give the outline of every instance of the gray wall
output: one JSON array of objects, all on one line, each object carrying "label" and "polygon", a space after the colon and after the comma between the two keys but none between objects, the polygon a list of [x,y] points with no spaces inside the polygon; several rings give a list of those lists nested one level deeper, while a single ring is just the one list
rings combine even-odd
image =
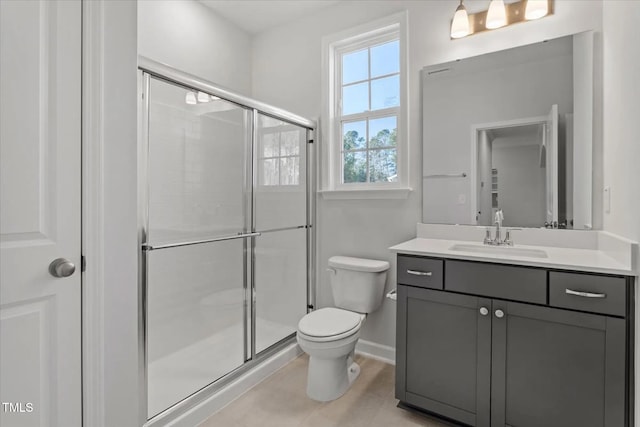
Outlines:
[{"label": "gray wall", "polygon": [[536,141],[528,145],[521,145],[513,144],[512,138],[496,138],[493,142],[492,156],[493,156],[492,166],[498,170],[498,195],[499,207],[504,213],[504,226],[530,227],[539,227],[543,225],[546,218],[545,213],[545,169],[539,166],[539,147]]},{"label": "gray wall", "polygon": [[[640,87],[637,83],[637,77],[640,73],[640,50],[628,48],[628,40],[640,40],[640,27],[636,24],[640,14],[640,2],[614,1],[605,1],[603,10],[604,82],[604,185],[611,188],[611,206],[609,211],[604,210],[604,229],[640,242],[640,169],[638,165],[640,158],[640,102]],[[640,369],[637,368],[640,364],[640,318],[638,306],[640,299],[640,282],[636,277],[636,380],[635,426],[640,426]],[[640,254],[637,255],[636,266],[640,265]]]},{"label": "gray wall", "polygon": [[193,0],[138,0],[138,54],[166,64],[181,70],[211,81],[219,85],[245,95],[251,95],[251,37],[245,32],[217,14],[200,2]]}]

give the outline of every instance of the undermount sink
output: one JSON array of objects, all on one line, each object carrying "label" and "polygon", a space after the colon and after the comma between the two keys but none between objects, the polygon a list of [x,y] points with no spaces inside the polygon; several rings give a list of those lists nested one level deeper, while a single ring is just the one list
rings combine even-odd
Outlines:
[{"label": "undermount sink", "polygon": [[485,245],[463,244],[454,244],[448,249],[453,251],[470,252],[495,255],[502,255],[517,256],[537,258],[547,258],[547,254],[544,250],[532,249],[528,249],[509,246],[495,246]]}]

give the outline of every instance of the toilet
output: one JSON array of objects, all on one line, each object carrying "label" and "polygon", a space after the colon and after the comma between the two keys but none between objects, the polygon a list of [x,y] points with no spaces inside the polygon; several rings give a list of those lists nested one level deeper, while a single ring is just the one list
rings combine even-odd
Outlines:
[{"label": "toilet", "polygon": [[339,256],[333,256],[328,261],[333,298],[336,307],[322,308],[307,314],[298,322],[297,341],[300,346],[309,356],[307,387],[307,396],[318,401],[331,401],[343,395],[360,373],[360,368],[353,360],[354,350],[367,314],[377,310],[382,302],[389,263],[385,261]]}]

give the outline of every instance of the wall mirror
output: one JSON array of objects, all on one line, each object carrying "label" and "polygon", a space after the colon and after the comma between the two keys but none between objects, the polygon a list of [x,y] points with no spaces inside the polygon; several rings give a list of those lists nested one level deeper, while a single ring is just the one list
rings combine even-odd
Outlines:
[{"label": "wall mirror", "polygon": [[496,210],[502,209],[505,226],[592,229],[592,166],[594,107],[593,50],[594,36],[591,31],[543,42],[424,68],[422,72],[423,130],[423,223],[493,225]]}]

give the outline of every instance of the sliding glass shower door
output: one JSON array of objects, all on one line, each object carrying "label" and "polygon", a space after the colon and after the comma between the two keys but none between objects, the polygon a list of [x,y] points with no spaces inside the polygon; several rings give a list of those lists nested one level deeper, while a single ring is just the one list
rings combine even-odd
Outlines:
[{"label": "sliding glass shower door", "polygon": [[247,315],[245,303],[248,291],[245,268],[248,238],[243,238],[250,226],[250,176],[247,166],[251,148],[250,110],[200,92],[196,92],[156,78],[150,78],[148,89],[148,134],[147,175],[148,221],[146,241],[147,301],[147,364],[148,418],[152,417],[242,365],[247,358],[246,345]]},{"label": "sliding glass shower door", "polygon": [[264,105],[257,103],[251,108],[189,87],[175,81],[142,73],[144,105],[142,117],[141,190],[142,295],[144,318],[145,372],[147,419],[160,419],[192,403],[190,396],[210,393],[222,383],[217,381],[261,358],[278,348],[277,344],[295,334],[298,322],[307,312],[312,259],[311,253],[311,184],[309,180],[309,127],[295,125],[294,121],[261,112]]},{"label": "sliding glass shower door", "polygon": [[306,147],[308,139],[307,129],[258,113],[257,119],[254,169],[256,173],[254,192],[254,229],[263,234],[255,242],[254,260],[255,314],[255,351],[260,352],[277,342],[296,332],[298,320],[307,312],[307,288],[301,284],[306,283],[307,267],[307,164]]}]

